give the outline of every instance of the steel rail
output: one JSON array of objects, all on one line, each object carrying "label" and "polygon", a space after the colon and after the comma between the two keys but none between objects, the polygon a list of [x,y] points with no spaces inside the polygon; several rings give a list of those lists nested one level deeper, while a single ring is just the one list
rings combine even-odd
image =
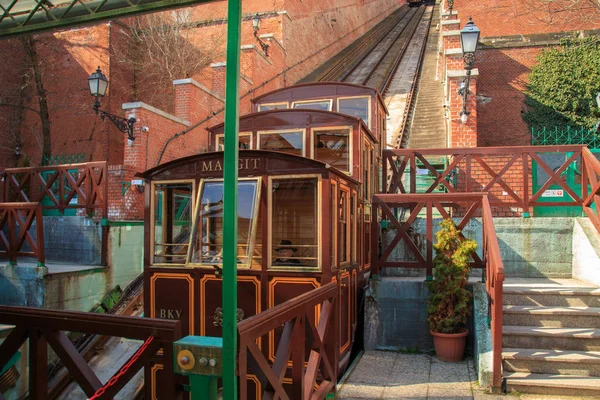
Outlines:
[{"label": "steel rail", "polygon": [[[377,49],[380,45],[386,41],[393,33],[394,29],[401,25],[401,29],[397,36],[399,36],[404,30],[412,20],[416,12],[417,11],[413,9],[409,9],[409,11],[398,21],[394,24],[391,28],[377,43],[377,44],[366,51],[362,53],[362,57],[358,58],[355,63],[345,70],[343,75],[337,81],[344,82],[350,82],[349,77],[365,63],[369,58]],[[354,82],[358,83],[365,84],[360,82]],[[406,24],[402,26],[401,24]]]},{"label": "steel rail", "polygon": [[[380,71],[384,71],[383,75],[384,77],[383,82],[387,81],[396,69],[392,68],[394,65],[397,67],[396,61],[401,60],[404,55],[409,44],[418,28],[424,13],[425,13],[425,8],[418,8],[413,15],[413,16],[384,51],[375,64],[372,69],[363,80],[362,84],[375,88],[382,93],[381,88],[384,83],[375,83]],[[399,52],[395,56],[393,51],[399,46],[401,47]],[[389,63],[390,56],[392,60],[391,67]]]},{"label": "steel rail", "polygon": [[[435,11],[435,6],[434,4],[428,26],[425,35],[425,42],[421,50],[418,61],[418,69],[412,81],[410,90],[407,96],[405,110],[404,108],[403,118],[396,141],[396,148],[401,148],[406,146],[408,142],[408,135],[404,141],[406,127],[408,122],[408,118],[411,112],[414,111],[415,104],[413,102],[416,90],[420,81],[420,76],[422,72],[424,58],[431,25]],[[381,92],[383,96],[385,93]]]},{"label": "steel rail", "polygon": [[348,69],[352,69],[362,61],[376,46],[384,38],[388,35],[390,31],[400,23],[406,16],[410,10],[407,6],[400,14],[397,19],[392,19],[386,23],[379,25],[365,35],[356,46],[353,46],[349,52],[345,55],[318,79],[319,82],[328,81],[342,81],[343,77]]},{"label": "steel rail", "polygon": [[[411,84],[411,88],[405,109],[404,114],[407,114],[406,110],[409,108],[416,82],[418,81],[420,72],[422,68],[424,55],[434,11],[433,9],[429,19],[425,33],[422,39],[423,43],[419,56],[415,75]],[[402,50],[402,54],[396,57],[390,70],[391,72],[387,77],[383,83],[378,89],[383,96],[384,96],[396,73],[410,43],[415,37],[415,35],[421,21],[416,26],[414,31],[411,37]],[[422,18],[425,13],[425,9],[420,17]]]}]

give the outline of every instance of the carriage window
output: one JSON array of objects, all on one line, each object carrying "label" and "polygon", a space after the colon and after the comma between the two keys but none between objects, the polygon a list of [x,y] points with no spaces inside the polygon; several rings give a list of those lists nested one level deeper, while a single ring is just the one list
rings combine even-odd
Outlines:
[{"label": "carriage window", "polygon": [[286,132],[263,132],[259,133],[260,137],[259,144],[259,149],[277,151],[302,156],[304,156],[304,138],[303,131],[288,131]]},{"label": "carriage window", "polygon": [[322,100],[320,101],[298,101],[292,103],[292,108],[299,109],[306,109],[326,111],[332,111],[332,100]]},{"label": "carriage window", "polygon": [[273,179],[272,184],[271,227],[272,234],[271,243],[271,267],[276,268],[318,268],[318,178],[302,178],[300,179]]},{"label": "carriage window", "polygon": [[[222,264],[223,238],[223,181],[210,181],[204,183],[196,213],[197,224],[194,235],[192,252],[190,262],[196,264]],[[247,180],[238,182],[238,240],[237,263],[247,266],[249,261],[248,256],[252,251],[254,235],[256,230],[256,221],[255,216],[256,210],[258,185],[256,180]]]},{"label": "carriage window", "polygon": [[[240,133],[239,136],[238,141],[238,145],[239,149],[250,149],[252,148],[251,143],[251,134],[246,134]],[[216,151],[223,151],[224,149],[224,136],[225,135],[221,134],[216,136]]]},{"label": "carriage window", "polygon": [[342,129],[317,130],[313,130],[314,140],[314,158],[328,164],[340,170],[350,173],[350,128],[340,128]]},{"label": "carriage window", "polygon": [[271,104],[261,104],[258,106],[258,110],[262,112],[263,111],[267,111],[279,109],[287,109],[288,107],[288,103],[273,103]]},{"label": "carriage window", "polygon": [[153,264],[184,264],[187,254],[192,223],[192,201],[193,183],[166,183],[154,185],[153,204],[153,226],[154,234]]},{"label": "carriage window", "polygon": [[360,118],[364,121],[366,125],[370,127],[369,112],[369,97],[358,97],[355,98],[338,99],[338,112],[344,114]]},{"label": "carriage window", "polygon": [[340,193],[339,208],[339,225],[340,229],[338,235],[338,240],[339,260],[340,264],[344,264],[348,263],[349,259],[348,255],[349,251],[348,247],[349,243],[348,205],[348,192],[342,189]]}]

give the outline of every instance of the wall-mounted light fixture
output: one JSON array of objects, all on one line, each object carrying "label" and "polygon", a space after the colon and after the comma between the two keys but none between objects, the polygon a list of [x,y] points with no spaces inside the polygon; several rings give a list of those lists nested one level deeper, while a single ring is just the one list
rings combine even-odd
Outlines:
[{"label": "wall-mounted light fixture", "polygon": [[258,33],[258,32],[260,28],[261,19],[258,13],[257,12],[253,18],[252,16],[252,26],[253,24],[254,35],[256,39],[260,45],[266,57],[268,57],[268,51],[269,45],[265,43],[259,38]]},{"label": "wall-mounted light fixture", "polygon": [[[600,120],[596,123],[595,128],[595,133],[599,133],[600,129]],[[596,101],[599,109],[600,109],[600,92],[599,92],[596,97]]]},{"label": "wall-mounted light fixture", "polygon": [[118,116],[102,110],[100,110],[100,103],[99,98],[105,96],[108,85],[108,80],[101,70],[99,66],[98,69],[89,76],[88,82],[91,95],[95,97],[94,108],[95,113],[100,115],[103,120],[107,118],[122,132],[128,135],[128,143],[131,145],[135,139],[133,133],[133,127],[136,121],[135,117],[126,118]]},{"label": "wall-mounted light fixture", "polygon": [[464,67],[466,71],[466,76],[458,90],[458,94],[462,96],[462,109],[460,113],[462,124],[466,123],[470,113],[467,109],[467,100],[470,93],[469,89],[471,72],[475,59],[474,55],[478,44],[480,33],[480,29],[476,26],[472,20],[472,17],[469,17],[469,20],[460,33],[461,45],[463,55]]},{"label": "wall-mounted light fixture", "polygon": [[450,17],[452,14],[453,7],[454,3],[454,0],[447,0],[447,3],[449,10]]}]

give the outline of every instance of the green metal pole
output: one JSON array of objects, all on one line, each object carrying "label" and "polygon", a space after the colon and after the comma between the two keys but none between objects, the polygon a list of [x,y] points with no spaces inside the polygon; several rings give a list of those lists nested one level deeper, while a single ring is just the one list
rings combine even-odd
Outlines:
[{"label": "green metal pole", "polygon": [[241,9],[241,0],[228,0],[228,17],[227,40],[225,115],[224,166],[224,183],[223,272],[223,286],[222,293],[223,315],[222,335],[223,341],[223,367],[222,371],[223,393],[224,400],[236,400],[238,396],[238,387],[236,373],[237,339],[237,237],[238,181],[238,156],[239,99]]}]

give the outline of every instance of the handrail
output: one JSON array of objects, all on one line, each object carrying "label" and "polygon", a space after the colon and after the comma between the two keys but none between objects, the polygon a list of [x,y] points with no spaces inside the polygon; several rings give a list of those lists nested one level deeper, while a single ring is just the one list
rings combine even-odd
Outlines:
[{"label": "handrail", "polygon": [[[480,214],[483,222],[482,235],[482,258],[473,253],[473,267],[483,267],[486,281],[486,290],[490,304],[488,312],[492,337],[493,361],[493,375],[492,386],[494,390],[499,390],[502,383],[502,296],[504,277],[504,268],[494,224],[492,211],[487,193],[467,193],[378,194],[373,196],[373,215],[379,215],[379,210],[383,211],[381,215],[390,223],[390,227],[396,230],[396,235],[380,253],[373,252],[371,262],[374,274],[378,273],[380,268],[393,267],[425,268],[428,277],[432,277],[433,263],[433,211],[435,210],[445,219],[452,217],[445,207],[458,208],[458,214],[462,217],[457,226],[461,231],[468,222]],[[387,261],[392,251],[402,240],[416,261]],[[426,232],[424,236],[412,228],[412,224],[425,212]],[[394,207],[412,210],[408,218],[400,220],[393,211]],[[380,232],[378,224],[374,222],[372,232],[374,244],[378,242]],[[421,252],[425,248],[425,255]]]},{"label": "handrail", "polygon": [[[532,146],[465,148],[423,149],[392,149],[383,151],[383,159],[386,164],[383,169],[384,181],[388,183],[385,192],[390,194],[401,193],[417,193],[417,175],[426,174],[432,177],[425,188],[418,190],[429,193],[441,187],[449,193],[463,193],[467,192],[488,193],[491,207],[499,207],[494,212],[496,216],[510,216],[529,215],[533,207],[553,207],[578,206],[584,210],[600,233],[600,217],[597,210],[592,207],[592,203],[600,203],[598,196],[600,176],[600,163],[585,145],[553,145],[549,146]],[[582,171],[582,190],[574,189],[563,177],[568,168],[575,168]],[[557,163],[550,163],[542,154],[562,153],[564,157]],[[441,155],[448,161],[442,172],[436,168],[433,160],[439,161]],[[537,166],[538,178],[544,177],[545,181],[532,185],[533,167]],[[559,188],[562,193],[557,198],[547,190],[553,186]],[[588,194],[588,186],[592,186],[592,192]],[[409,177],[410,185],[406,183],[405,177]]]},{"label": "handrail", "polygon": [[[598,160],[588,148],[584,148],[582,152],[583,163],[582,164],[582,186],[583,210],[600,233],[600,160]],[[588,186],[591,186],[591,190],[588,194]],[[595,211],[593,207],[595,204]]]},{"label": "handrail", "polygon": [[484,240],[484,254],[486,285],[486,289],[490,303],[488,309],[492,339],[493,352],[492,363],[492,387],[497,390],[502,386],[502,351],[503,283],[505,278],[504,267],[494,224],[492,211],[487,195],[482,200]]},{"label": "handrail", "polygon": [[[238,323],[239,339],[239,351],[240,399],[247,399],[249,373],[257,376],[263,389],[263,397],[273,395],[282,399],[324,399],[328,393],[336,390],[338,355],[337,345],[339,340],[336,323],[337,308],[338,287],[336,283],[331,282],[242,321]],[[267,334],[275,341],[274,335],[281,333],[274,360],[270,361],[256,343]],[[287,374],[292,376],[289,390],[284,389],[282,381]],[[291,374],[287,366],[291,360]],[[315,323],[315,315],[319,320]]]},{"label": "handrail", "polygon": [[[42,205],[42,209],[57,209],[62,213],[66,209],[86,209],[89,215],[92,210],[100,210],[103,218],[102,228],[101,261],[102,265],[107,265],[108,247],[108,166],[106,160],[97,162],[79,163],[38,167],[16,168],[8,168],[2,171],[4,177],[3,200],[10,203],[21,202],[41,202],[45,199],[49,200],[49,204]],[[72,170],[77,170],[77,174],[71,174]]]},{"label": "handrail", "polygon": [[[0,256],[7,256],[10,263],[15,264],[17,261],[17,256],[24,256],[35,257],[40,266],[45,264],[44,239],[42,208],[40,203],[0,203]],[[36,236],[35,239],[30,231],[34,222],[36,223]],[[32,251],[26,251],[23,249],[26,242]],[[3,229],[6,228],[6,235]]]},{"label": "handrail", "polygon": [[[32,399],[46,398],[48,391],[48,344],[50,346],[88,397],[103,400],[113,398],[142,367],[157,363],[162,365],[159,389],[161,398],[173,399],[178,398],[173,362],[173,343],[181,337],[180,321],[85,313],[81,312],[50,310],[34,308],[0,306],[0,323],[16,326],[0,346],[0,368],[5,365],[24,343],[29,339],[29,394]],[[67,331],[137,339],[146,341],[138,350],[104,385],[99,379],[66,335]]]}]

